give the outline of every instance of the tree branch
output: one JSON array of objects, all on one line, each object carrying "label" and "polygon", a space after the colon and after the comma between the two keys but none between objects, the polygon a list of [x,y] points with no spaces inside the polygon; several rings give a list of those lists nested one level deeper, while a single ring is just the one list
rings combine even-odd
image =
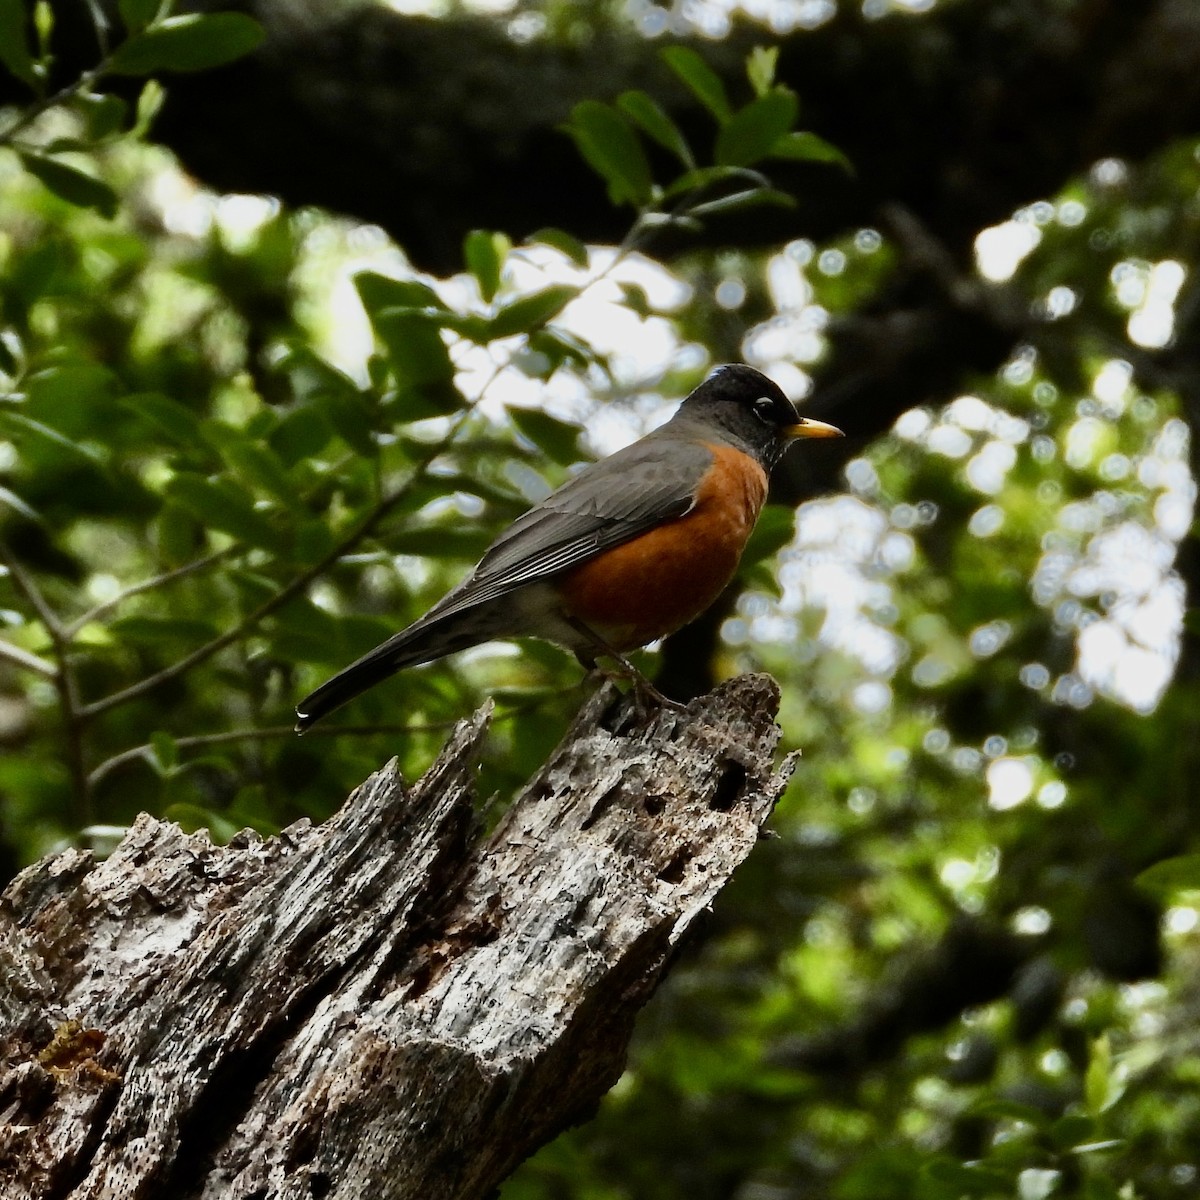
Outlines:
[{"label": "tree branch", "polygon": [[27,670],[49,679],[55,679],[58,673],[56,667],[42,658],[4,640],[0,640],[0,659],[20,668]]}]

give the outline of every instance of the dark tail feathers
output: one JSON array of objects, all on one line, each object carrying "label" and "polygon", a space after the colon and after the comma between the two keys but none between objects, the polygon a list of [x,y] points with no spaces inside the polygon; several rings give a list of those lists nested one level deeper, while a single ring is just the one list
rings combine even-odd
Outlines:
[{"label": "dark tail feathers", "polygon": [[434,622],[410,627],[375,648],[329,679],[301,701],[296,710],[298,719],[294,730],[301,735],[316,722],[370,688],[406,667],[428,662],[477,643],[479,637],[439,634]]}]

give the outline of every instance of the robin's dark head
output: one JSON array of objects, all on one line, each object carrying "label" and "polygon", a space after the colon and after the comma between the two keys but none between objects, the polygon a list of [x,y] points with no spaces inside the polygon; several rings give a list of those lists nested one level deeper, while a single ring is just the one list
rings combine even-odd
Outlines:
[{"label": "robin's dark head", "polygon": [[792,402],[774,382],[757,370],[744,364],[730,364],[719,367],[683,401],[676,417],[689,422],[698,422],[712,429],[714,433],[755,457],[768,471],[773,467],[793,439],[842,436],[841,431],[825,423],[801,417]]}]

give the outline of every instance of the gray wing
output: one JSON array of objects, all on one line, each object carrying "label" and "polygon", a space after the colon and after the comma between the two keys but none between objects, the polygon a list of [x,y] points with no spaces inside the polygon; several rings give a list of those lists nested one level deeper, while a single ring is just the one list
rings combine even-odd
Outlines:
[{"label": "gray wing", "polygon": [[697,485],[714,459],[711,451],[701,443],[650,436],[586,468],[514,522],[487,550],[473,573],[429,612],[422,623],[491,601],[520,587],[549,578],[593,558],[601,552],[632,539],[663,522],[685,515],[694,505]]}]

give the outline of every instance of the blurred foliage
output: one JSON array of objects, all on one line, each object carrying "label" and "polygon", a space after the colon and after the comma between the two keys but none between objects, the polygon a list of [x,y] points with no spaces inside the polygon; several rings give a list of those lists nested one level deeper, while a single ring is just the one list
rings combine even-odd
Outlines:
[{"label": "blurred foliage", "polygon": [[[785,743],[805,751],[766,840],[734,881],[642,1021],[628,1070],[592,1122],[551,1144],[505,1186],[505,1199],[606,1198],[1176,1197],[1196,1192],[1200,889],[1194,808],[1196,680],[1176,670],[1184,593],[1172,566],[1195,500],[1176,396],[1137,384],[1132,367],[1169,341],[1181,285],[1195,267],[1200,221],[1198,147],[1189,143],[1136,167],[1108,161],[986,236],[1009,257],[969,285],[981,304],[1040,313],[1036,333],[993,378],[969,379],[952,403],[912,411],[848,464],[844,494],[765,513],[713,666],[719,675],[765,667],[782,682]],[[123,29],[100,36],[97,67],[65,92],[46,90],[54,29],[50,8],[0,0],[0,63],[31,89],[28,108],[0,115],[0,622],[0,836],[12,868],[74,840],[105,846],[142,810],[223,835],[329,815],[349,789],[394,753],[410,778],[427,765],[451,724],[489,696],[499,705],[480,793],[508,795],[541,763],[580,701],[578,667],[553,647],[489,648],[400,675],[300,742],[289,733],[295,698],[427,608],[463,573],[495,533],[588,453],[575,422],[507,397],[574,380],[585,426],[614,409],[641,420],[645,395],[679,396],[715,361],[744,356],[792,384],[822,358],[826,323],[854,317],[923,246],[869,229],[836,244],[692,257],[677,264],[692,299],[666,312],[616,269],[667,224],[682,228],[735,205],[789,202],[770,186],[770,162],[797,155],[836,164],[837,150],[795,127],[797,98],[774,82],[771,52],[751,56],[745,96],[735,98],[692,52],[669,51],[666,64],[712,115],[713,144],[698,151],[644,92],[579,105],[565,132],[632,216],[627,243],[603,266],[565,230],[546,230],[521,247],[499,232],[473,232],[454,280],[422,278],[374,234],[260,198],[206,195],[148,141],[160,85],[150,78],[133,107],[104,87],[109,76],[204,68],[252,48],[256,34],[243,17],[171,17],[161,6],[123,0]],[[568,319],[571,304],[617,279],[619,307],[705,353],[678,353],[661,377],[634,388]],[[357,321],[373,347],[353,366],[335,351]]]}]

